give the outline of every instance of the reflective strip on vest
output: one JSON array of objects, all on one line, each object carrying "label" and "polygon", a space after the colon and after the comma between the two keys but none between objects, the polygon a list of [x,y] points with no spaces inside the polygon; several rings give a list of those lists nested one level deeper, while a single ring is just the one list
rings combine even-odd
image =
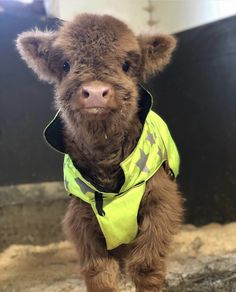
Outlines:
[{"label": "reflective strip on vest", "polygon": [[74,165],[68,154],[65,154],[64,161],[64,180],[66,191],[75,196],[90,204],[95,214],[106,241],[107,249],[110,250],[115,248],[122,244],[127,244],[131,242],[136,238],[138,231],[138,226],[137,221],[139,206],[145,191],[146,183],[157,171],[165,161],[167,161],[176,178],[177,174],[178,176],[180,159],[176,146],[164,121],[153,111],[149,111],[138,143],[132,152],[120,165],[123,170],[125,177],[125,181],[119,193],[102,193],[102,208],[104,212],[104,216],[98,213],[95,197],[95,193],[101,193],[89,182],[84,178]]}]

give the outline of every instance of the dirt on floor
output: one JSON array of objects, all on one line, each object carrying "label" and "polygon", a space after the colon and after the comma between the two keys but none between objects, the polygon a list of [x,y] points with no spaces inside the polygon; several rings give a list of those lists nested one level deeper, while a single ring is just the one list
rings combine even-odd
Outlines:
[{"label": "dirt on floor", "polygon": [[[199,228],[189,225],[185,225],[180,233],[175,239],[172,253],[169,260],[166,291],[203,291],[223,291],[236,292],[236,223],[231,223],[226,225],[212,224]],[[67,241],[55,244],[51,244],[46,246],[20,245],[12,245],[0,254],[0,291],[19,292],[23,291],[38,292],[57,292],[64,291],[81,292],[85,291],[84,283],[78,276],[77,256],[73,248]],[[210,268],[209,264],[215,263],[219,266],[217,271],[219,279],[224,265],[224,275],[227,275],[227,279],[220,282],[216,279],[208,285],[213,285],[212,290],[207,288],[190,288],[199,284],[199,274],[197,282],[189,288],[184,288],[183,283],[184,279],[189,279],[189,273],[193,276],[194,273],[207,274],[202,272],[205,267]],[[123,280],[120,291],[127,292],[135,291],[130,283]],[[218,265],[220,260],[222,260],[222,264]],[[214,268],[210,270],[214,273]]]}]

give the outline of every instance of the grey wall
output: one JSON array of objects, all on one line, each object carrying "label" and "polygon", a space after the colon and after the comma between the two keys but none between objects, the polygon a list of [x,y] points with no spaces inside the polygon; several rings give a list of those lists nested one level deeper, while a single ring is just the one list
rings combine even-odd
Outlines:
[{"label": "grey wall", "polygon": [[42,133],[45,126],[54,113],[54,109],[52,103],[53,92],[51,87],[45,83],[39,82],[36,77],[26,66],[19,56],[18,52],[16,51],[14,41],[19,33],[37,26],[43,28],[56,26],[55,21],[42,20],[42,17],[23,10],[4,13],[0,13],[0,62],[1,66],[0,73],[0,159],[1,163],[0,168],[0,185],[19,184],[17,183],[50,181],[62,179],[61,162],[62,158],[48,148],[42,138]]},{"label": "grey wall", "polygon": [[236,138],[236,16],[227,19],[193,29],[178,34],[179,42],[178,49],[171,64],[165,72],[151,81],[149,85],[151,91],[157,93],[155,107],[168,122],[169,126],[172,130],[180,151],[182,159],[182,171],[179,178],[187,200],[187,220],[191,222],[204,223],[210,220],[222,222],[236,220]]}]

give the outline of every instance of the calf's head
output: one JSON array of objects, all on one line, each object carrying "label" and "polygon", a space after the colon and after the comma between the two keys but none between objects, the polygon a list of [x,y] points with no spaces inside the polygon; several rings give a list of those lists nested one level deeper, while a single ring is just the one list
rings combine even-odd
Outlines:
[{"label": "calf's head", "polygon": [[16,42],[19,52],[30,68],[42,79],[54,84],[55,88],[55,101],[57,108],[61,108],[61,113],[66,123],[82,126],[84,121],[96,121],[109,123],[113,120],[131,122],[138,109],[138,83],[146,80],[150,76],[162,70],[169,61],[176,42],[172,36],[156,34],[151,36],[145,35],[135,36],[126,24],[110,16],[102,16],[86,14],[78,15],[72,22],[66,22],[56,31],[41,31],[37,30],[25,32],[19,35]]}]

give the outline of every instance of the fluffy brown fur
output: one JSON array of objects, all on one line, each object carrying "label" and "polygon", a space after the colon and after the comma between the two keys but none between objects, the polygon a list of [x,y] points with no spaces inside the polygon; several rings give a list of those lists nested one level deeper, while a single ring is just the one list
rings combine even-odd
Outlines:
[{"label": "fluffy brown fur", "polygon": [[[89,173],[97,184],[112,191],[118,191],[121,186],[122,174],[120,163],[129,155],[136,145],[142,130],[142,125],[138,116],[138,81],[146,80],[149,76],[162,70],[169,61],[176,42],[173,37],[164,35],[142,36],[136,37],[124,23],[110,16],[101,16],[84,14],[78,16],[71,22],[66,23],[57,31],[34,31],[22,33],[17,40],[17,47],[22,57],[26,62],[38,75],[42,79],[55,84],[55,101],[56,107],[61,109],[60,113],[64,123],[64,133],[67,151],[74,161],[79,166],[82,173]],[[140,207],[138,217],[139,229],[137,237],[131,244],[121,246],[115,250],[107,252],[104,238],[92,209],[88,204],[75,197],[71,199],[63,224],[68,238],[73,241],[78,252],[80,266],[89,292],[118,291],[120,266],[126,269],[135,284],[138,291],[160,291],[165,275],[165,263],[172,237],[177,231],[182,221],[182,200],[177,189],[176,182],[171,181],[162,168],[148,182]],[[105,108],[99,108],[98,112],[92,113],[86,107],[87,100],[84,95],[85,84],[95,84],[95,82],[109,87],[108,101]],[[65,64],[70,66],[69,70],[62,70]],[[128,70],[124,70],[123,64],[128,64]]]}]

